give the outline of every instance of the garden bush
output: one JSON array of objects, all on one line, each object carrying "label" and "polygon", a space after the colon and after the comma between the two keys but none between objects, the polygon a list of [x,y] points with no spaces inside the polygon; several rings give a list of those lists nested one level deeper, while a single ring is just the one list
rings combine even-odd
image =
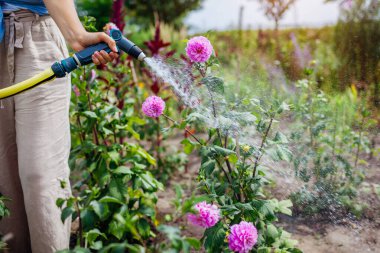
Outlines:
[{"label": "garden bush", "polygon": [[[0,193],[0,221],[5,217],[9,216],[9,211],[5,204],[9,199],[5,197]],[[7,246],[5,242],[3,242],[2,237],[2,236],[6,236],[0,234],[0,250],[6,249],[6,245]]]},{"label": "garden bush", "polygon": [[[330,214],[328,218],[333,219],[346,215],[346,211],[351,211],[359,217],[363,207],[357,197],[359,187],[365,178],[364,169],[365,161],[360,158],[362,153],[370,153],[370,147],[367,131],[369,122],[369,112],[358,95],[354,85],[347,96],[338,96],[331,98],[322,91],[317,89],[312,76],[313,70],[307,70],[309,79],[300,80],[297,84],[299,95],[295,104],[295,110],[298,120],[292,134],[292,142],[295,148],[293,164],[295,176],[303,181],[304,185],[298,192],[292,193],[291,197],[296,206],[296,210],[305,214],[316,214],[323,215]],[[352,118],[360,118],[360,122],[354,122]]]},{"label": "garden bush", "polygon": [[[184,94],[175,89],[174,92],[181,93],[184,103],[191,106],[178,122],[163,113],[166,103],[160,98],[156,96],[149,97],[143,104],[143,112],[150,117],[157,118],[161,115],[171,124],[171,128],[177,128],[185,130],[195,122],[200,122],[208,130],[206,139],[200,138],[188,131],[190,137],[181,142],[188,153],[197,150],[201,158],[198,177],[198,191],[203,195],[192,210],[186,201],[182,207],[182,213],[191,212],[188,216],[189,221],[196,225],[207,228],[202,239],[202,243],[208,252],[225,252],[229,249],[238,252],[270,252],[274,249],[279,252],[300,252],[295,246],[296,242],[290,239],[290,234],[274,225],[277,220],[277,213],[291,214],[292,203],[288,200],[269,199],[264,195],[263,188],[267,181],[262,163],[263,156],[267,156],[276,161],[282,160],[291,161],[291,153],[287,146],[288,141],[285,135],[280,132],[274,130],[274,125],[281,114],[290,108],[286,103],[277,101],[269,103],[253,97],[244,97],[239,104],[234,104],[224,100],[224,95],[226,88],[222,79],[214,75],[217,60],[211,57],[212,47],[209,41],[203,37],[195,37],[189,41],[186,51],[192,63],[193,76],[197,76],[194,81],[196,92],[190,86],[183,90]],[[253,137],[251,130],[255,132],[259,138],[259,144],[255,145],[248,139]],[[247,240],[245,246],[242,240]]]}]

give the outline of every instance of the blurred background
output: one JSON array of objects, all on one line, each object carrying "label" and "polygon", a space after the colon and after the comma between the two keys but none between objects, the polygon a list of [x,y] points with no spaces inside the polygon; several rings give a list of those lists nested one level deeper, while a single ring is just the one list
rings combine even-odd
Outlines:
[{"label": "blurred background", "polygon": [[[76,4],[83,22],[89,30],[102,30],[106,23],[113,22],[150,56],[158,56],[174,64],[190,63],[184,53],[188,38],[197,35],[206,36],[213,45],[219,68],[213,70],[225,80],[225,98],[232,107],[242,106],[249,96],[254,96],[264,104],[272,105],[276,99],[288,102],[292,111],[282,117],[276,127],[289,136],[289,145],[293,155],[288,164],[269,164],[267,170],[270,181],[265,189],[267,196],[283,199],[290,198],[294,204],[293,217],[280,217],[280,222],[300,243],[300,248],[305,252],[341,253],[346,252],[379,252],[380,200],[379,148],[380,104],[380,2],[376,0],[120,0],[77,0]],[[167,112],[176,119],[186,110],[164,82],[156,78],[147,67],[123,56],[118,64],[96,67],[97,79],[96,91],[91,91],[95,101],[102,101],[123,110],[130,116],[133,107],[135,118],[141,117],[138,105],[146,96],[153,94],[163,97],[167,103]],[[141,144],[155,154],[158,164],[150,169],[154,177],[167,185],[167,191],[159,194],[157,208],[159,217],[171,217],[172,210],[170,204],[175,195],[172,185],[176,183],[187,186],[185,194],[192,194],[199,165],[194,155],[184,154],[180,145],[172,145],[174,137],[161,130],[160,122],[151,120],[145,127],[135,127],[141,136],[132,131]],[[86,101],[84,85],[81,89],[82,73],[78,73],[73,83],[82,90],[72,98],[72,110],[84,111],[82,102]],[[78,129],[73,136],[73,142],[80,147],[81,134],[92,135],[73,120],[73,129]],[[192,228],[190,235],[201,238],[203,232]],[[204,128],[193,126],[192,131],[205,134]],[[103,111],[104,122],[108,120],[109,114]],[[114,91],[114,95],[109,95],[109,90]],[[175,225],[186,226],[183,222]]]},{"label": "blurred background", "polygon": [[[239,76],[247,72],[255,73],[261,78],[269,73],[257,73],[259,65],[264,62],[277,69],[277,78],[284,78],[284,83],[275,85],[285,86],[302,77],[304,68],[311,62],[316,65],[317,86],[328,92],[344,91],[352,86],[365,91],[374,108],[378,108],[379,92],[379,67],[380,49],[378,42],[380,37],[379,4],[378,0],[210,0],[176,0],[172,1],[146,0],[76,0],[80,16],[90,16],[96,18],[96,26],[99,30],[109,21],[113,22],[127,34],[141,44],[152,36],[156,26],[160,26],[163,40],[171,43],[170,48],[181,53],[185,46],[185,39],[191,34],[206,33],[214,37],[212,42],[216,45],[216,51],[222,62],[237,70]],[[253,68],[242,69],[239,67],[243,62],[247,64]],[[164,48],[155,48],[159,51]]]}]

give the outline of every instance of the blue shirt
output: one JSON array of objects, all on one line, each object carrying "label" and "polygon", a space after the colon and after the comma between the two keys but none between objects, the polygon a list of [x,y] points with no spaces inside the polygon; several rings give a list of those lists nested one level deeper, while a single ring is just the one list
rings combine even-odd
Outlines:
[{"label": "blue shirt", "polygon": [[3,13],[5,12],[9,12],[16,11],[22,9],[26,9],[31,11],[40,15],[44,15],[48,14],[48,12],[42,0],[0,0],[0,41],[2,41],[4,34],[4,30]]}]

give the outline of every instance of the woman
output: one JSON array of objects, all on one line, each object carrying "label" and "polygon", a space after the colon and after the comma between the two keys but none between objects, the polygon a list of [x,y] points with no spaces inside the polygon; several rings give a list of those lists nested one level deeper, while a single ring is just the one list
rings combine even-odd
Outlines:
[{"label": "woman", "polygon": [[[11,215],[0,222],[0,235],[11,235],[12,239],[8,241],[10,252],[21,253],[25,252],[42,253],[49,253],[69,247],[70,227],[70,218],[63,224],[60,218],[61,212],[55,203],[56,199],[70,196],[68,157],[70,149],[70,137],[69,126],[70,76],[43,85],[2,101],[0,112],[0,193],[12,199],[8,205]],[[55,61],[68,57],[68,53],[63,36],[74,50],[78,51],[88,46],[102,41],[107,43],[114,52],[108,54],[103,51],[94,53],[93,60],[94,64],[103,64],[117,58],[117,49],[114,41],[104,33],[87,33],[78,19],[73,0],[0,0],[0,89],[32,77],[52,65]],[[61,182],[65,182],[65,188],[61,188]]]}]

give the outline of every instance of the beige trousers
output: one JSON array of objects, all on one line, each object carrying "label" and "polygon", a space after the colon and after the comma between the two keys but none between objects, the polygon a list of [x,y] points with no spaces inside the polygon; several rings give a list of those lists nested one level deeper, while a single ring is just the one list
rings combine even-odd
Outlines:
[{"label": "beige trousers", "polygon": [[[8,242],[9,252],[20,253],[28,252],[39,253],[48,253],[69,247],[70,225],[70,220],[63,224],[60,218],[61,212],[55,203],[56,199],[70,196],[68,157],[70,148],[69,110],[70,88],[69,77],[56,80],[7,99],[0,101],[0,192],[13,200],[7,204],[12,215],[0,221],[0,235],[11,234],[13,238]],[[0,45],[0,89],[25,80],[49,67],[56,61],[68,56],[68,52],[64,40],[55,23],[49,16],[39,16],[27,11],[19,11],[5,17],[6,34]],[[62,189],[59,181],[66,181],[66,188]]]}]

